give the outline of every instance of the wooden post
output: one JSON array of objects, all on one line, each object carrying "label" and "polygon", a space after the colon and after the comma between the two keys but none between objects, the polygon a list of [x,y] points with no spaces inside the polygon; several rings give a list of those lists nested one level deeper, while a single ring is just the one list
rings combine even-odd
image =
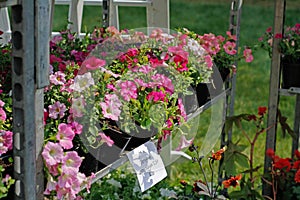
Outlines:
[{"label": "wooden post", "polygon": [[[277,128],[276,124],[277,118],[277,113],[279,98],[280,71],[280,54],[278,50],[279,39],[273,38],[273,47],[270,78],[269,99],[267,124],[267,127],[272,126],[267,132],[266,137],[266,145],[265,150],[270,149],[276,150],[276,132]],[[277,33],[283,33],[284,20],[285,4],[285,0],[276,0],[275,3],[274,22],[273,31],[274,35]],[[270,170],[272,162],[272,159],[265,154],[264,169],[264,174],[268,174]],[[263,195],[272,196],[272,187],[264,182],[263,185]]]},{"label": "wooden post", "polygon": [[147,26],[150,27],[156,27],[169,29],[170,27],[169,7],[169,0],[152,0],[152,1],[151,5],[147,6]]},{"label": "wooden post", "polygon": [[300,146],[300,95],[299,92],[296,96],[295,114],[294,121],[294,131],[296,135],[296,139],[293,140],[292,151],[292,155],[294,155],[295,150],[297,150]]},{"label": "wooden post", "polygon": [[83,0],[72,0],[71,2],[70,0],[69,13],[69,20],[70,24],[68,24],[68,29],[69,29],[73,32],[79,33],[78,34],[78,36],[81,32],[82,19],[83,11]]}]

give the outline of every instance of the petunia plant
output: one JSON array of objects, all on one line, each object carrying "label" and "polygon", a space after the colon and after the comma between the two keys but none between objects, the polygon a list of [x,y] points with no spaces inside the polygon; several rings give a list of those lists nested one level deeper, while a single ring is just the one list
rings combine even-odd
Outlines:
[{"label": "petunia plant", "polygon": [[219,70],[222,74],[227,69],[231,69],[235,70],[236,66],[235,65],[235,61],[243,60],[248,63],[252,62],[254,58],[252,54],[252,49],[248,46],[241,48],[236,49],[237,39],[236,35],[232,35],[228,30],[225,36],[221,35],[216,35],[212,33],[206,33],[202,35],[196,33],[185,28],[181,28],[180,31],[188,35],[192,38],[196,40],[209,54]]},{"label": "petunia plant", "polygon": [[73,90],[73,95],[84,103],[72,105],[71,110],[81,114],[76,117],[89,131],[85,133],[85,138],[89,144],[95,147],[99,147],[99,135],[108,128],[115,127],[126,133],[135,133],[145,131],[151,131],[157,133],[158,138],[165,137],[187,120],[187,115],[184,106],[184,96],[192,94],[189,89],[192,84],[196,84],[200,82],[208,82],[212,71],[212,63],[210,57],[202,47],[194,40],[183,34],[173,35],[165,34],[159,29],[155,29],[148,36],[143,33],[138,31],[121,33],[116,31],[113,36],[104,41],[96,47],[92,54],[83,62],[73,83],[70,88]]}]

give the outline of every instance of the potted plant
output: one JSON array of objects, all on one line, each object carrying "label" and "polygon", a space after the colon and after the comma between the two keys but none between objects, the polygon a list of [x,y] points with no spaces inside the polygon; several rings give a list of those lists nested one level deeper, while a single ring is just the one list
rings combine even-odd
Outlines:
[{"label": "potted plant", "polygon": [[199,84],[195,87],[199,90],[207,93],[206,98],[202,96],[198,97],[200,101],[204,103],[208,101],[211,97],[219,94],[223,87],[223,82],[228,80],[231,70],[235,73],[236,69],[235,62],[237,61],[244,60],[249,63],[253,61],[252,49],[246,45],[243,49],[240,48],[236,49],[236,35],[232,35],[228,30],[225,36],[221,35],[216,35],[212,33],[206,33],[201,35],[189,30],[184,28],[178,30],[188,35],[192,38],[196,40],[208,53],[211,57],[213,62],[215,65],[214,72],[212,75],[211,80],[209,84]]},{"label": "potted plant", "polygon": [[260,46],[264,49],[268,51],[270,58],[272,55],[272,49],[273,39],[279,39],[279,51],[281,55],[281,59],[282,81],[282,88],[287,89],[291,87],[300,87],[300,78],[299,80],[300,72],[300,24],[298,23],[291,27],[286,27],[283,34],[279,33],[272,33],[272,27],[269,27],[266,31],[263,36],[259,38]]},{"label": "potted plant", "polygon": [[[105,29],[96,29],[81,39],[69,31],[64,31],[50,40],[50,66],[49,75],[50,83],[44,90],[44,145],[42,153],[46,183],[44,194],[48,197],[66,198],[75,199],[82,188],[89,189],[95,170],[99,170],[99,162],[87,152],[104,155],[119,156],[120,148],[113,148],[115,142],[113,136],[106,133],[109,128],[119,131],[117,136],[128,134],[131,139],[133,135],[143,132],[149,133],[144,141],[155,135],[160,140],[180,129],[180,125],[185,123],[187,112],[184,101],[193,92],[189,90],[191,83],[207,82],[212,72],[211,67],[205,58],[206,54],[203,48],[186,35],[178,34],[173,35],[164,33],[160,30],[153,30],[149,36],[138,32],[118,31],[112,27]],[[12,98],[9,94],[12,86],[8,83],[0,87],[1,99],[5,103],[6,113],[12,108]],[[11,73],[10,66],[11,61],[9,56],[3,66],[9,68],[7,76]],[[11,46],[7,46],[0,53],[10,56]],[[11,128],[11,117],[6,117],[5,127]],[[100,151],[96,151],[97,147],[108,150],[109,154]]]},{"label": "potted plant", "polygon": [[[86,129],[81,135],[81,139],[85,142],[86,146],[96,148],[100,147],[100,151],[109,151],[111,155],[100,154],[101,160],[112,159],[112,148],[113,144],[119,148],[115,155],[116,159],[122,150],[130,150],[142,144],[153,136],[158,139],[165,138],[187,120],[187,115],[185,107],[185,96],[191,94],[190,88],[191,84],[208,80],[212,72],[211,68],[205,61],[206,52],[193,40],[186,35],[180,34],[167,34],[159,29],[153,29],[149,36],[139,31],[129,31],[119,32],[110,26],[109,31],[113,30],[113,34],[96,47],[90,55],[82,64],[78,74],[70,88],[73,90],[73,99],[80,99],[80,103],[75,103],[71,108],[77,119]],[[103,144],[99,138],[105,138],[109,144]]]}]

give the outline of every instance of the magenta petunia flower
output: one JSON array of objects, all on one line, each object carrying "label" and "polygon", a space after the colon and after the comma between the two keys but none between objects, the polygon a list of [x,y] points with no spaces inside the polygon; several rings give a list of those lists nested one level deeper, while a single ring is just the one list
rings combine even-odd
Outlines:
[{"label": "magenta petunia flower", "polygon": [[56,138],[59,142],[60,145],[65,149],[69,149],[73,147],[73,145],[72,141],[75,135],[75,134],[71,127],[68,125],[64,123],[62,123],[58,125],[58,132],[56,136]]},{"label": "magenta petunia flower", "polygon": [[181,98],[179,98],[178,101],[178,106],[180,113],[180,115],[184,118],[185,122],[187,119],[187,115],[184,107],[183,102]]},{"label": "magenta petunia flower", "polygon": [[52,166],[57,164],[61,162],[63,155],[63,150],[60,144],[51,142],[47,142],[47,143],[44,148],[42,154],[43,158],[47,165]]},{"label": "magenta petunia flower", "polygon": [[53,119],[57,119],[58,117],[58,115],[60,119],[64,117],[64,112],[66,111],[66,107],[65,104],[61,103],[59,102],[61,101],[58,101],[56,102],[52,105],[50,105],[48,106],[49,110],[49,117]]},{"label": "magenta petunia flower", "polygon": [[149,101],[155,101],[153,102],[162,101],[167,101],[166,96],[165,92],[164,94],[163,91],[157,91],[159,92],[155,91],[151,91],[147,96],[146,99]]}]

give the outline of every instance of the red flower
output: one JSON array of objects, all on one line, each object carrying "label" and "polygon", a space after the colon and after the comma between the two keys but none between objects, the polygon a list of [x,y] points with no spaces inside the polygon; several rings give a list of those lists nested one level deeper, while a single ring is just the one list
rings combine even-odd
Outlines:
[{"label": "red flower", "polygon": [[270,27],[266,29],[266,32],[270,33],[272,31],[272,27]]},{"label": "red flower", "polygon": [[259,107],[258,108],[258,115],[262,115],[261,116],[265,114],[267,110],[267,107],[261,106]]},{"label": "red flower", "polygon": [[0,35],[4,34],[2,33],[4,32],[0,30]]},{"label": "red flower", "polygon": [[293,165],[293,169],[299,170],[300,168],[300,160],[298,160],[294,162]]},{"label": "red flower", "polygon": [[300,152],[297,150],[295,150],[294,154],[296,158],[300,160]]},{"label": "red flower", "polygon": [[230,177],[229,179],[223,181],[222,184],[223,184],[225,188],[230,188],[228,187],[233,186],[235,188],[238,184],[239,186],[239,182],[237,181],[241,180],[242,176],[241,174],[239,175]]},{"label": "red flower", "polygon": [[289,158],[280,158],[278,157],[274,162],[273,166],[274,166],[275,169],[279,169],[281,170],[286,169],[287,172],[289,172],[291,168],[291,162],[290,164],[291,159]]},{"label": "red flower", "polygon": [[300,168],[296,173],[294,179],[296,183],[300,183]]},{"label": "red flower", "polygon": [[274,160],[275,154],[274,150],[272,149],[267,149],[266,154],[268,156]]},{"label": "red flower", "polygon": [[211,157],[210,158],[214,160],[221,160],[222,156],[223,152],[224,154],[225,148],[223,148],[219,150],[215,153],[213,152]]},{"label": "red flower", "polygon": [[283,37],[284,36],[280,33],[276,33],[278,34],[275,34],[275,38],[278,39],[282,39]]}]

